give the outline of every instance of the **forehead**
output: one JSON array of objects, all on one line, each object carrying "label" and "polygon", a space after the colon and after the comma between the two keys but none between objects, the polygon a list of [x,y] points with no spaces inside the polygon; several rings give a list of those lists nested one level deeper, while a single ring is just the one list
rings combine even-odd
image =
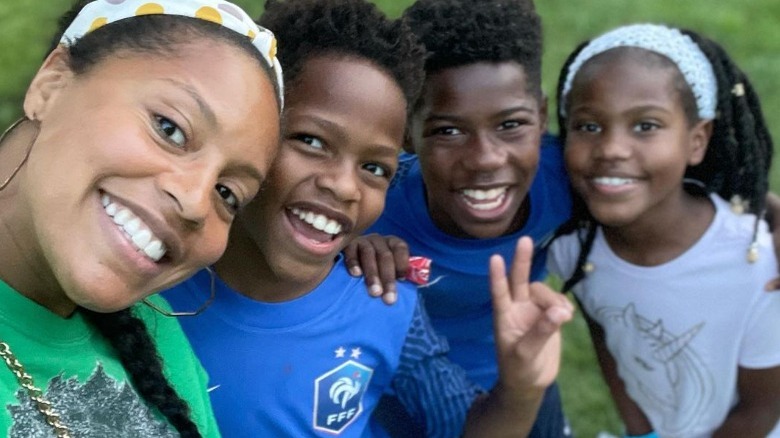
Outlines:
[{"label": "forehead", "polygon": [[398,130],[402,134],[405,126],[406,110],[406,100],[400,87],[390,75],[368,60],[353,57],[328,55],[313,58],[305,62],[297,78],[288,88],[287,122],[294,123],[301,117],[314,116],[344,127],[355,127],[368,132],[378,130],[390,133],[395,137]]},{"label": "forehead", "polygon": [[357,104],[361,102],[368,101],[381,97],[372,95],[371,91],[384,93],[395,100],[399,98],[405,102],[401,89],[390,75],[369,60],[347,55],[327,54],[313,57],[307,60],[302,64],[300,72],[290,86],[288,91],[291,106],[316,99],[320,101],[334,103],[344,101],[352,101]]},{"label": "forehead", "polygon": [[92,89],[83,91],[108,105],[140,106],[149,111],[165,111],[182,114],[198,133],[198,140],[217,143],[224,152],[238,154],[240,159],[264,167],[267,160],[264,151],[276,143],[279,127],[279,117],[275,91],[270,79],[257,60],[241,49],[225,42],[201,38],[188,43],[178,44],[174,50],[163,52],[130,52],[105,59],[84,77],[81,85]]},{"label": "forehead", "polygon": [[531,100],[538,106],[538,99],[532,91],[533,87],[529,86],[528,77],[522,65],[515,62],[481,62],[462,66],[444,69],[431,75],[426,81],[423,93],[423,107],[435,112],[479,107],[486,109],[493,107],[499,110],[514,101],[525,101],[527,106]]},{"label": "forehead", "polygon": [[566,99],[566,104],[572,113],[582,110],[596,109],[622,112],[642,108],[662,108],[675,113],[682,112],[687,116],[684,89],[690,91],[681,74],[674,63],[662,56],[642,49],[621,50],[601,53],[585,63],[574,79],[571,90]]},{"label": "forehead", "polygon": [[629,73],[646,75],[661,76],[667,82],[685,80],[674,62],[662,55],[645,49],[634,47],[620,47],[609,50],[597,55],[585,62],[575,76],[573,84],[579,79],[581,83],[591,82],[607,75],[613,78],[622,76]]}]

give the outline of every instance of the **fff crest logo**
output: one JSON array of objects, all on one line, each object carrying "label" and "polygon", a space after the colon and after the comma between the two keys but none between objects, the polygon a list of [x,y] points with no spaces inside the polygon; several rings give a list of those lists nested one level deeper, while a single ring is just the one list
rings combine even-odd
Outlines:
[{"label": "fff crest logo", "polygon": [[362,400],[374,370],[349,359],[348,361],[327,372],[315,380],[314,407],[314,429],[337,434],[342,432],[349,425],[356,420],[363,410]]}]

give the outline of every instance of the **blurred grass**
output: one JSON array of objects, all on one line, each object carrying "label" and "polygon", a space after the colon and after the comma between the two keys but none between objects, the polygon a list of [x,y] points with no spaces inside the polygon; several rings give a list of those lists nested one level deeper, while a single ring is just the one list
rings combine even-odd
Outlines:
[{"label": "blurred grass", "polygon": [[[699,31],[719,41],[749,75],[761,98],[765,116],[775,139],[780,139],[780,126],[774,122],[780,112],[780,25],[780,1],[776,0],[622,0],[594,0],[587,2],[573,2],[569,0],[537,0],[537,7],[545,23],[545,45],[543,86],[548,95],[554,97],[558,71],[569,52],[581,41],[620,24],[635,22],[663,22]],[[70,2],[63,0],[0,0],[0,117],[0,130],[21,114],[20,103],[28,83],[43,56],[49,39],[53,33],[57,17],[69,7]],[[566,410],[576,434],[580,437],[593,438],[601,429],[620,434],[620,426],[595,364],[584,320],[579,316],[565,328],[564,355],[560,381]],[[389,15],[396,16],[411,2],[407,0],[376,0]],[[258,16],[262,9],[263,0],[234,0],[253,16]],[[780,190],[780,172],[775,164],[771,180],[774,191]]]}]

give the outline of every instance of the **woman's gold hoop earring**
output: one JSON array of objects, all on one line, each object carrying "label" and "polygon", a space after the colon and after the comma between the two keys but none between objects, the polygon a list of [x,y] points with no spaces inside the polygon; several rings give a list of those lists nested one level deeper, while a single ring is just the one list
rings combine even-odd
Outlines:
[{"label": "woman's gold hoop earring", "polygon": [[[21,169],[28,159],[33,145],[37,138],[37,132],[31,141],[23,158],[21,161],[12,172],[10,176],[4,181],[0,185],[0,191],[4,190],[6,187]],[[0,145],[3,141],[8,134],[22,123],[29,120],[26,116],[21,118],[16,121],[3,132],[0,136]]]},{"label": "woman's gold hoop earring", "polygon": [[210,273],[210,296],[199,308],[194,311],[186,312],[172,312],[165,309],[161,308],[150,301],[146,298],[142,300],[144,304],[166,317],[186,317],[199,315],[211,305],[215,298],[215,291],[216,275],[212,268],[206,267],[205,269]]}]

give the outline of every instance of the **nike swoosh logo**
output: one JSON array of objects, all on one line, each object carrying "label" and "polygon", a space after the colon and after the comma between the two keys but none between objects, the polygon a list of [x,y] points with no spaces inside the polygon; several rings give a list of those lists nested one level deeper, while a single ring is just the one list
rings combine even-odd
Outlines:
[{"label": "nike swoosh logo", "polygon": [[217,385],[207,388],[207,392],[209,393],[215,390],[221,386],[222,385]]}]

